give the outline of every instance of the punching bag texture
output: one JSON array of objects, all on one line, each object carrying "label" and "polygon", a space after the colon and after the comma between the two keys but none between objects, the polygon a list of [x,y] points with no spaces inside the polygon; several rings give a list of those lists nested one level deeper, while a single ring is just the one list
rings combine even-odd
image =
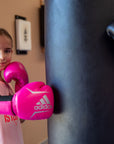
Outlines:
[{"label": "punching bag texture", "polygon": [[55,104],[54,113],[52,117],[48,120],[48,134],[49,144],[114,144],[114,41],[107,36],[106,32],[106,28],[109,23],[114,19],[114,0],[46,0],[45,7],[45,16],[46,44],[45,48],[46,60],[46,78],[47,84],[51,86],[54,92]]}]

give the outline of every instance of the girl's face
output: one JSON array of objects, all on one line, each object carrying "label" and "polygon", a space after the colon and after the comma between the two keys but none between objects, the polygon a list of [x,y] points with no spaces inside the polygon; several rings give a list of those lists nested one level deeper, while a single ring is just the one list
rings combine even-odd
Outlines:
[{"label": "girl's face", "polygon": [[10,39],[9,37],[8,39],[8,37],[4,35],[0,35],[0,71],[4,70],[6,66],[10,63],[12,56],[12,43]]}]

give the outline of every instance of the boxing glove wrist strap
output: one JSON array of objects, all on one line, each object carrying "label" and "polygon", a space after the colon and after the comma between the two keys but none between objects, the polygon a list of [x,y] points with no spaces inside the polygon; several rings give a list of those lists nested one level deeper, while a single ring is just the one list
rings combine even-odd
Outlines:
[{"label": "boxing glove wrist strap", "polygon": [[13,113],[12,106],[12,100],[13,96],[0,96],[0,114],[5,114],[12,115],[16,115]]},{"label": "boxing glove wrist strap", "polygon": [[12,101],[13,95],[9,96],[0,96],[0,101]]}]

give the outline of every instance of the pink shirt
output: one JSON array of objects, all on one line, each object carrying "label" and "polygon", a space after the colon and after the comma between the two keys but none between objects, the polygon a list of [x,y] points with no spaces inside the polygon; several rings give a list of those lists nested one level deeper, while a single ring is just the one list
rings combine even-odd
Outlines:
[{"label": "pink shirt", "polygon": [[[4,115],[0,115],[0,144],[24,144],[23,141],[23,139],[22,134],[20,121],[18,117],[16,116]],[[13,91],[9,85],[7,83],[0,81],[0,95],[2,96],[7,95],[5,96],[9,95],[13,95]]]}]

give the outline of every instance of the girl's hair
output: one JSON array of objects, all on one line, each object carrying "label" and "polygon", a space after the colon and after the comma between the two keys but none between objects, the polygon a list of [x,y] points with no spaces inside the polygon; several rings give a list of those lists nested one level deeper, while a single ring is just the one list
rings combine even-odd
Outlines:
[{"label": "girl's hair", "polygon": [[0,36],[4,35],[4,36],[8,37],[11,41],[13,47],[13,40],[11,36],[8,32],[8,31],[2,28],[0,28]]}]

